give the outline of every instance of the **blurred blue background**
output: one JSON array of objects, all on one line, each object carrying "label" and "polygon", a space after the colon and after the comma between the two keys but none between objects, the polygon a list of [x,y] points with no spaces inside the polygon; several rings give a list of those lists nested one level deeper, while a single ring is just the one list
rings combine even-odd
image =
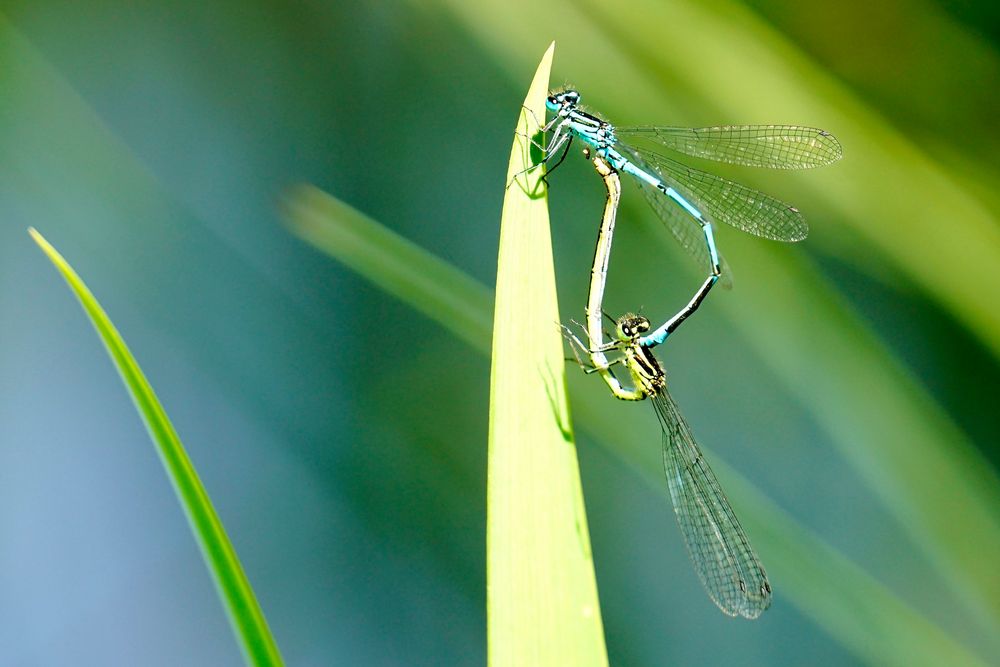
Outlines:
[{"label": "blurred blue background", "polygon": [[[977,475],[969,484],[995,499],[1000,340],[996,317],[1000,147],[995,121],[1000,102],[1000,11],[994,2],[940,0],[664,3],[659,9],[676,21],[649,20],[633,5],[612,25],[593,2],[539,9],[522,2],[195,2],[4,2],[0,37],[0,663],[14,665],[236,665],[241,656],[185,520],[128,396],[70,293],[24,231],[34,225],[66,256],[108,310],[162,400],[217,506],[289,665],[476,665],[485,663],[485,473],[489,363],[440,327],[287,232],[278,209],[289,185],[311,182],[489,285],[494,279],[499,214],[512,129],[535,64],[551,39],[558,40],[553,83],[574,82],[594,105],[623,124],[803,123],[826,127],[845,143],[845,161],[816,173],[764,175],[727,171],[799,206],[814,234],[796,247],[775,247],[722,230],[719,241],[736,275],[734,291],[715,294],[663,354],[679,401],[702,441],[797,521],[987,663],[1000,661],[995,632],[953,586],[964,575],[935,548],[936,532],[881,493],[882,470],[849,447],[871,428],[836,402],[852,392],[873,405],[905,400],[933,424],[886,420],[882,442],[906,427],[925,434]],[[578,444],[610,659],[613,665],[728,664],[850,665],[871,662],[873,654],[841,640],[836,618],[816,616],[781,590],[804,585],[773,575],[774,607],[754,624],[723,617],[701,591],[662,491],[610,449],[581,433]],[[700,276],[676,251],[650,252],[661,233],[628,189],[612,269],[608,308],[668,314],[685,302]],[[581,316],[603,191],[575,152],[554,179],[550,202],[564,318]],[[841,350],[782,351],[759,322],[799,322],[794,339],[855,341],[893,372],[885,384],[826,388],[827,369],[857,361]],[[996,564],[995,524],[971,523],[959,499],[935,516],[964,529],[970,561]],[[640,420],[649,470],[656,471],[659,444],[652,412],[607,400],[610,420]],[[624,57],[649,79],[645,88],[615,74]],[[769,256],[805,278],[786,284],[769,272]],[[778,286],[803,300],[819,309],[790,308]]]}]

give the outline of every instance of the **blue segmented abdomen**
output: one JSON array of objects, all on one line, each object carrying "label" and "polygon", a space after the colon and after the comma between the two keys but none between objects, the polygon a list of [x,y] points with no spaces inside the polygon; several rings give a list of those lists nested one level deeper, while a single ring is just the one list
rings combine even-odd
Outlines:
[{"label": "blue segmented abdomen", "polygon": [[[664,193],[679,204],[693,216],[699,220],[703,220],[702,214],[675,190],[670,187],[665,187]],[[662,184],[658,187],[663,188]]]}]

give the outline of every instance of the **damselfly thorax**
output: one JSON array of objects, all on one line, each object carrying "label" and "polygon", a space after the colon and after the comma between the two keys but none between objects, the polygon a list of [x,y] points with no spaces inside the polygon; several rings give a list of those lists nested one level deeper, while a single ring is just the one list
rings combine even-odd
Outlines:
[{"label": "damselfly thorax", "polygon": [[619,318],[616,323],[617,335],[622,346],[621,350],[624,356],[624,364],[630,373],[634,386],[640,389],[645,395],[650,396],[658,393],[666,386],[665,371],[653,353],[651,348],[642,345],[639,340],[650,328],[649,320],[642,316],[629,313]]},{"label": "damselfly thorax", "polygon": [[624,352],[626,359],[626,364],[632,377],[635,386],[641,387],[645,394],[654,395],[663,389],[666,385],[665,373],[650,348],[643,347],[636,341],[625,348]]}]

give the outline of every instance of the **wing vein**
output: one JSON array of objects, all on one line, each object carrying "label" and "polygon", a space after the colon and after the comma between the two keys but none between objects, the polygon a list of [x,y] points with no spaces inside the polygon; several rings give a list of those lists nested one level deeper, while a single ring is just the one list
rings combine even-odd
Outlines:
[{"label": "wing vein", "polygon": [[638,166],[648,171],[676,190],[686,199],[696,206],[713,221],[720,221],[746,232],[764,238],[787,242],[800,241],[808,235],[808,228],[800,212],[795,208],[759,191],[723,178],[688,166],[660,154],[626,145],[619,142],[616,147]]},{"label": "wing vein", "polygon": [[842,147],[834,136],[820,129],[795,125],[728,125],[701,128],[663,127],[616,127],[616,134],[620,138],[648,141],[673,151],[700,158],[747,166],[780,169],[804,169],[826,165],[842,158]]}]

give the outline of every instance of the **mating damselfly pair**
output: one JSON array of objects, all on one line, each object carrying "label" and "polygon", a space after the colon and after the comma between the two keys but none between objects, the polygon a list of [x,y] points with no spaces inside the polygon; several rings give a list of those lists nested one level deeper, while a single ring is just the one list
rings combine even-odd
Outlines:
[{"label": "mating damselfly pair", "polygon": [[[781,169],[811,168],[831,163],[842,157],[841,145],[824,130],[792,125],[753,125],[700,128],[654,127],[617,127],[579,107],[580,95],[571,89],[550,94],[545,105],[554,117],[540,129],[550,135],[543,161],[560,154],[560,163],[575,138],[583,141],[608,191],[594,258],[586,315],[586,344],[565,326],[563,330],[579,362],[591,373],[600,373],[616,398],[633,401],[650,399],[661,425],[664,467],[677,520],[695,568],[711,599],[727,614],[754,619],[770,606],[771,590],[767,575],[681,412],[668,392],[665,371],[651,350],[666,340],[699,306],[725,270],[715,242],[712,223],[718,220],[762,238],[791,242],[805,239],[808,229],[798,210],[758,191],[686,165],[659,152],[630,143],[638,141],[681,154],[740,165]],[[646,317],[630,313],[616,319],[614,339],[605,343],[602,325],[603,300],[620,192],[619,171],[637,178],[644,196],[675,239],[709,269],[709,275],[686,306],[654,330]],[[633,386],[629,389],[613,374],[615,366],[625,369]],[[587,355],[589,364],[579,359],[578,352]]]}]

